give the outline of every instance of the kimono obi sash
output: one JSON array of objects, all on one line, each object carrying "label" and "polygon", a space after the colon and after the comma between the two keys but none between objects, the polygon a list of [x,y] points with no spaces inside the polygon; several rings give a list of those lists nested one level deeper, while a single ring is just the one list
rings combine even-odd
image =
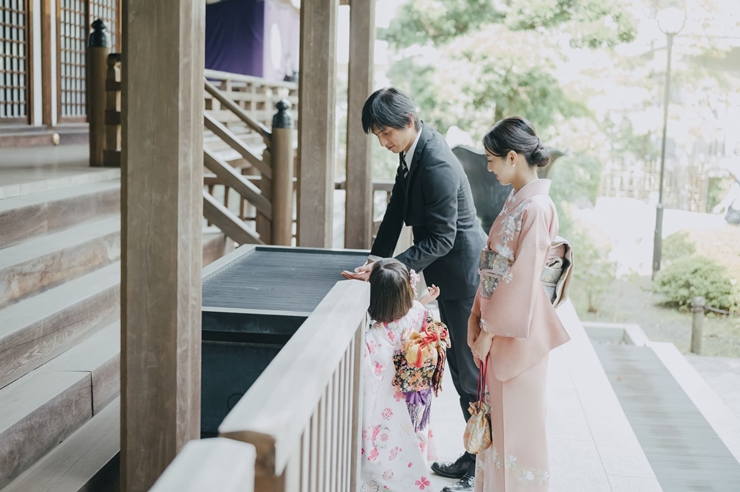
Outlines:
[{"label": "kimono obi sash", "polygon": [[[573,257],[572,249],[567,241],[561,237],[557,237],[551,246],[546,264],[540,277],[540,281],[552,304],[556,307],[566,300],[572,275]],[[490,299],[501,280],[511,281],[510,270],[515,261],[493,250],[483,249],[481,255],[479,272],[480,276],[480,292],[483,297]]]}]

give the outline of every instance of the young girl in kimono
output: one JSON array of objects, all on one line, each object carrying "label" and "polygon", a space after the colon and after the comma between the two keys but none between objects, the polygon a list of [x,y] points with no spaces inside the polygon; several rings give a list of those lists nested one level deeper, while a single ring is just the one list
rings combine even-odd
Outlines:
[{"label": "young girl in kimono", "polygon": [[414,300],[417,275],[396,259],[383,259],[375,263],[370,274],[371,294],[369,313],[372,320],[366,332],[363,359],[363,381],[364,387],[361,468],[361,492],[403,492],[428,489],[431,484],[427,461],[436,458],[429,424],[432,392],[436,395],[441,386],[448,335],[444,325],[434,320],[424,306],[439,296],[439,288],[432,286],[418,301]]},{"label": "young girl in kimono", "polygon": [[555,206],[549,196],[550,180],[538,178],[537,170],[550,162],[549,153],[539,140],[531,123],[519,116],[498,121],[483,139],[489,171],[495,173],[500,183],[513,186],[512,192],[490,230],[487,246],[481,254],[480,283],[469,321],[468,340],[477,365],[486,368],[487,397],[490,408],[492,445],[477,456],[476,492],[543,492],[548,490],[550,477],[546,429],[546,377],[549,352],[570,339],[558,317],[543,284],[545,266],[564,252],[552,246],[558,231],[558,220]]}]

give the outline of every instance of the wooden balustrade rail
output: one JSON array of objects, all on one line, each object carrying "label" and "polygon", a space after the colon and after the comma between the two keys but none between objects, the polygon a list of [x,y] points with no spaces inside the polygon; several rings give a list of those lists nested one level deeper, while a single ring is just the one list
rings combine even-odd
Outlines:
[{"label": "wooden balustrade rail", "polygon": [[121,53],[110,53],[107,58],[107,66],[105,86],[106,95],[105,118],[105,142],[103,154],[104,166],[121,167],[121,161],[121,57]]},{"label": "wooden balustrade rail", "polygon": [[369,284],[358,281],[341,281],[336,284],[228,415],[219,428],[220,436],[252,444],[256,447],[255,488],[256,492],[342,492],[358,490],[361,428],[361,381],[362,347],[369,303]]},{"label": "wooden balustrade rail", "polygon": [[254,469],[255,451],[253,446],[227,439],[219,438],[214,439],[196,440],[188,442],[150,490],[150,492],[197,492],[208,491],[231,492],[254,492]]},{"label": "wooden balustrade rail", "polygon": [[215,98],[237,117],[255,131],[259,133],[266,141],[269,146],[270,131],[265,125],[248,115],[246,111],[232,100],[227,97],[222,92],[206,79],[205,82],[205,88],[206,92]]},{"label": "wooden balustrade rail", "polygon": [[[216,177],[206,176],[204,186],[204,216],[210,224],[216,224],[226,235],[239,244],[270,244],[290,245],[292,237],[292,218],[294,187],[293,120],[289,112],[292,99],[297,101],[297,84],[265,81],[259,78],[206,70],[205,91],[207,108],[217,106],[218,111],[208,108],[204,113],[204,127],[222,144],[216,149],[206,140],[204,147],[204,164]],[[121,54],[108,54],[105,87],[105,142],[103,154],[104,165],[121,166]],[[247,143],[247,136],[231,125],[234,120],[243,123],[254,134],[259,135],[263,148],[255,148]],[[228,199],[231,188],[240,196],[239,216],[229,210]],[[272,129],[249,113],[255,108],[262,112],[269,111]],[[240,156],[237,167],[216,152],[227,148]],[[224,185],[224,203],[219,203],[212,195],[215,185]],[[247,206],[251,209],[256,226],[256,233],[245,224]],[[244,173],[260,173],[256,187]],[[102,135],[101,128],[95,127],[93,134]],[[275,104],[266,109],[265,104],[275,100]],[[222,85],[227,91],[220,90],[216,84]],[[272,108],[276,106],[278,110],[275,115]],[[220,119],[225,114],[231,118]],[[238,96],[236,102],[231,96]]]}]

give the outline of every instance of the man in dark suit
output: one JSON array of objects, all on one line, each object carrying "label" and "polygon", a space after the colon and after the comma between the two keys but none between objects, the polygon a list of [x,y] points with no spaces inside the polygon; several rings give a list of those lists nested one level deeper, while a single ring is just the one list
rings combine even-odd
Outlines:
[{"label": "man in dark suit", "polygon": [[[413,228],[414,245],[396,258],[418,272],[423,271],[426,284],[439,286],[441,292],[438,301],[441,318],[450,331],[452,346],[448,353],[448,361],[453,381],[460,398],[460,404],[466,421],[470,416],[468,406],[471,401],[475,401],[478,372],[466,341],[468,320],[479,282],[478,269],[480,254],[485,244],[485,238],[477,217],[469,183],[462,167],[441,135],[431,127],[422,123],[410,98],[399,90],[391,87],[376,91],[368,99],[363,107],[362,121],[365,132],[375,134],[382,146],[399,155],[399,164],[390,200],[366,265],[357,268],[354,273],[344,272],[346,278],[367,279],[372,266],[371,262],[393,254],[404,222]],[[454,485],[444,488],[443,492],[472,491],[474,486],[475,456],[465,453],[454,463],[434,463],[432,469],[436,474],[461,480]]]}]

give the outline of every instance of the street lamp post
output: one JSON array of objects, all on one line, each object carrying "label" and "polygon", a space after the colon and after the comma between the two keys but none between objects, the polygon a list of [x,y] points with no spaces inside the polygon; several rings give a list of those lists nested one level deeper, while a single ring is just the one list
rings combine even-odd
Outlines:
[{"label": "street lamp post", "polygon": [[665,84],[662,142],[660,168],[659,189],[659,197],[656,209],[656,218],[654,234],[654,245],[652,270],[653,276],[660,270],[662,246],[663,212],[664,212],[663,197],[667,128],[668,112],[670,100],[670,79],[673,39],[683,28],[685,23],[685,12],[675,7],[671,7],[658,12],[657,19],[659,28],[667,37],[667,55]]}]

